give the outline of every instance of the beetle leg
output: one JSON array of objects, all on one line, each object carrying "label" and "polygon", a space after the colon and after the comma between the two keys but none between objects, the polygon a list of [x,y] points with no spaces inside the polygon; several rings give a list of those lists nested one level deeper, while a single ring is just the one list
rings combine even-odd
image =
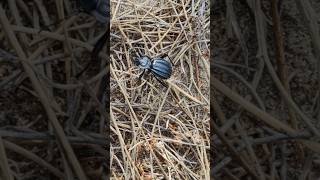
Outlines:
[{"label": "beetle leg", "polygon": [[168,88],[168,85],[167,85],[161,80],[156,76],[155,77],[159,83],[160,82],[164,87]]},{"label": "beetle leg", "polygon": [[145,68],[143,71],[139,76],[139,80],[141,80],[142,77],[145,72]]},{"label": "beetle leg", "polygon": [[167,54],[163,54],[159,57],[162,58],[168,57],[168,55]]}]

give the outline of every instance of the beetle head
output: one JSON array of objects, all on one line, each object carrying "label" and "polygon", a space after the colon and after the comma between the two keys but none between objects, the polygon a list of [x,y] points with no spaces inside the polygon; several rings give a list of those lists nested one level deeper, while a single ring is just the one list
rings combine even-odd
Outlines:
[{"label": "beetle head", "polygon": [[147,56],[143,56],[135,59],[139,62],[136,62],[136,66],[137,64],[140,68],[145,69],[149,69],[151,65],[151,61]]}]

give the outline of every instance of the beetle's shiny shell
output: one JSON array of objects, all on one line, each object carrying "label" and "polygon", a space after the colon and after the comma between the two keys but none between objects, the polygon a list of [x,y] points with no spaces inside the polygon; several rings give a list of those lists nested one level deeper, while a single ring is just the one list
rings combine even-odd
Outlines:
[{"label": "beetle's shiny shell", "polygon": [[154,58],[153,62],[152,63],[152,67],[150,69],[151,71],[154,75],[163,79],[167,79],[170,78],[172,72],[172,68],[171,63],[164,59],[160,58]]}]

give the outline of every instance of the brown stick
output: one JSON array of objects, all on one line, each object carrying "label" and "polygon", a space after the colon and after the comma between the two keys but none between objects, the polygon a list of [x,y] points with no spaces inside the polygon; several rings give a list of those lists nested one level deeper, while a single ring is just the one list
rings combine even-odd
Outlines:
[{"label": "brown stick", "polygon": [[[285,62],[283,39],[281,27],[280,22],[280,18],[278,8],[278,0],[273,0],[271,1],[272,7],[272,18],[273,24],[272,29],[273,27],[275,45],[276,59],[278,68],[278,72],[279,78],[288,94],[290,94],[290,90],[288,80],[288,68]],[[297,119],[294,112],[290,106],[288,106],[289,115],[292,127],[297,130]]]}]

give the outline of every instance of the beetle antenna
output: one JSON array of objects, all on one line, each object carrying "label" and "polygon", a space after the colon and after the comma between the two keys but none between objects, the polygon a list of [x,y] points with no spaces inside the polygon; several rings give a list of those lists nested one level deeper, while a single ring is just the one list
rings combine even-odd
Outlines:
[{"label": "beetle antenna", "polygon": [[138,55],[137,54],[137,52],[139,56],[141,54],[134,49],[135,48],[129,48],[128,52],[130,56],[132,55],[132,51],[134,51],[136,54],[134,55]]}]

